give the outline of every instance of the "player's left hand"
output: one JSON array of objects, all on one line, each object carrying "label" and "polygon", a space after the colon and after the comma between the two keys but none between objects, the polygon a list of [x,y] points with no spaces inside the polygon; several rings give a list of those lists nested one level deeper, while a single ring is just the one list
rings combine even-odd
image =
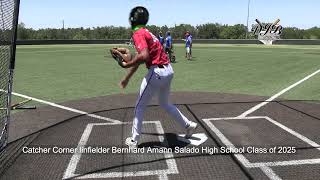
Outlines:
[{"label": "player's left hand", "polygon": [[111,50],[110,48],[110,53],[114,60],[116,60],[119,65],[124,68],[127,68],[128,64],[129,63],[126,63],[130,61],[132,57],[130,52],[129,49],[123,48],[112,48]]}]

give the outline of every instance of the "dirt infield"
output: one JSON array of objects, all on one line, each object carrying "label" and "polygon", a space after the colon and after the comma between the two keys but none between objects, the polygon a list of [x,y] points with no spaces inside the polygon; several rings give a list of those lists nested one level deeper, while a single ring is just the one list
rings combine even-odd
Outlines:
[{"label": "dirt infield", "polygon": [[[9,139],[11,143],[0,157],[6,164],[1,164],[0,179],[70,179],[74,178],[89,179],[158,179],[162,180],[169,179],[319,179],[320,165],[320,138],[319,134],[320,120],[320,103],[280,100],[267,103],[245,116],[240,115],[269,98],[237,94],[180,92],[172,94],[171,99],[189,119],[196,122],[200,125],[196,132],[202,138],[193,137],[197,142],[207,137],[199,146],[178,137],[185,132],[175,121],[153,101],[145,114],[142,139],[138,149],[191,150],[195,152],[187,152],[127,153],[122,152],[94,153],[62,153],[50,151],[46,153],[24,153],[22,148],[51,148],[55,147],[69,149],[76,147],[83,147],[120,148],[124,147],[124,139],[130,135],[136,95],[117,95],[93,98],[68,102],[61,104],[66,107],[87,112],[89,114],[81,114],[57,107],[47,106],[14,114],[11,121]],[[244,152],[224,152],[222,149],[227,147]],[[274,147],[277,152],[270,152]]]}]

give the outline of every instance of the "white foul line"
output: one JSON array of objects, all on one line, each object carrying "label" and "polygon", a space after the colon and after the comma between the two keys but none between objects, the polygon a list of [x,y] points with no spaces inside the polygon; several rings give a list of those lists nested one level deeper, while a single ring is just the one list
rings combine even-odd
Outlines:
[{"label": "white foul line", "polygon": [[291,89],[295,87],[303,82],[307,80],[313,76],[320,72],[320,69],[318,69],[318,70],[302,79],[286,88],[282,90],[268,99],[261,103],[251,108],[240,115],[237,117],[245,117],[250,114],[264,106],[275,99]]},{"label": "white foul line", "polygon": [[[77,165],[79,163],[81,155],[81,153],[77,152],[72,156],[70,160],[66,171],[65,172],[64,176],[63,180],[64,179],[74,176],[74,172],[76,171]],[[77,149],[79,149],[86,146],[84,145],[86,145],[92,130],[93,126],[93,124],[88,124],[82,135],[77,147]]]},{"label": "white foul line", "polygon": [[[320,68],[318,70],[309,75],[272,96],[263,102],[258,104],[236,117],[222,118],[218,118],[202,119],[209,127],[219,138],[225,145],[231,147],[235,147],[209,120],[215,120],[238,119],[244,119],[249,118],[247,119],[261,118],[259,117],[246,117],[250,114],[259,109],[288,91],[320,72]],[[311,160],[295,161],[279,162],[257,163],[251,163],[241,154],[235,154],[234,156],[246,167],[248,168],[256,166],[260,168],[270,179],[275,180],[282,180],[269,166],[295,165],[305,163],[311,164],[318,163],[318,159]],[[298,138],[305,142],[314,147],[319,147],[319,145],[313,141],[287,127],[268,117],[265,117],[267,120],[281,128]],[[320,150],[320,148],[316,149]]]},{"label": "white foul line", "polygon": [[[281,128],[292,135],[313,147],[316,147],[319,151],[320,149],[320,148],[318,148],[320,145],[304,136],[293,130],[289,128],[274,120],[267,116],[257,116],[245,117],[241,117],[237,117],[214,118],[204,119],[203,120],[212,131],[216,134],[223,144],[229,147],[233,148],[235,147],[233,143],[223,135],[223,133],[209,121],[233,120],[242,119],[265,119],[277,126]],[[278,166],[303,165],[304,164],[320,164],[320,159],[308,159],[296,160],[286,161],[266,162],[262,162],[252,163],[242,154],[234,154],[234,155],[245,167],[250,168],[260,168],[270,179],[274,180],[278,180],[282,179],[269,167]]]},{"label": "white foul line", "polygon": [[272,123],[286,131],[292,135],[296,137],[306,143],[312,146],[313,147],[317,148],[319,150],[320,150],[320,148],[318,148],[320,146],[320,145],[306,137],[299,133],[291,129],[276,121],[268,117],[265,117],[268,121]]},{"label": "white foul line", "polygon": [[17,96],[39,102],[45,104],[62,109],[76,113],[88,116],[94,118],[107,121],[114,123],[121,123],[121,121],[117,120],[115,120],[105,117],[93,114],[79,110],[72,108],[64,106],[58,104],[43,100],[36,98],[21,94],[13,92],[12,94],[16,96]]},{"label": "white foul line", "polygon": [[[234,144],[226,137],[224,135],[218,128],[214,126],[214,124],[209,121],[211,120],[206,119],[204,121],[211,130],[218,136],[222,143],[228,147],[235,148]],[[274,172],[271,168],[263,165],[259,167],[264,173],[267,176],[271,179],[274,180],[281,180],[281,178],[276,174]],[[234,155],[238,160],[241,164],[242,164],[247,168],[252,168],[252,163],[242,154],[234,154]]]},{"label": "white foul line", "polygon": [[271,168],[266,166],[263,166],[259,168],[265,173],[263,174],[266,174],[270,179],[275,180],[281,180],[281,178],[276,174],[274,172]]},{"label": "white foul line", "polygon": [[[214,124],[209,121],[211,120],[204,120],[204,121],[209,128],[215,133],[224,145],[233,149],[235,149],[235,147],[233,143],[226,137],[224,135]],[[246,167],[250,167],[250,163],[248,159],[242,154],[234,154],[234,155],[238,160],[239,161]]]}]

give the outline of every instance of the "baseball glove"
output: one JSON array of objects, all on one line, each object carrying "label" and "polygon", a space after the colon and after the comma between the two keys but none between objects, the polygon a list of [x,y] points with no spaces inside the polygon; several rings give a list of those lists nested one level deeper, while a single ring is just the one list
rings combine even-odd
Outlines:
[{"label": "baseball glove", "polygon": [[130,61],[132,57],[129,49],[125,48],[114,48],[110,49],[110,51],[111,55],[121,67],[125,67],[123,65],[123,62],[128,62]]}]

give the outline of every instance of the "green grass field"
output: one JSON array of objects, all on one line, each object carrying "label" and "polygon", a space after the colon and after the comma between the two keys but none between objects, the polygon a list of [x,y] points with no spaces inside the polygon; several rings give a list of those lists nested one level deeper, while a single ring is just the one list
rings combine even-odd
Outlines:
[{"label": "green grass field", "polygon": [[[175,45],[177,63],[173,64],[175,72],[175,77],[172,87],[173,91],[195,91],[216,92],[237,93],[255,95],[270,96],[285,88],[320,68],[320,46],[300,46],[292,45],[288,46],[282,45],[275,46],[253,45],[213,45],[195,44],[192,51],[194,57],[192,61],[185,60],[183,45]],[[142,65],[125,90],[119,88],[118,83],[125,73],[110,57],[104,57],[108,49],[116,45],[52,45],[34,46],[18,46],[14,83],[14,92],[54,102],[61,102],[78,99],[123,93],[137,93],[140,86],[141,79],[147,71]],[[320,73],[280,97],[291,99],[297,99],[320,100],[320,90],[319,85]],[[16,97],[13,101],[19,101]]]}]

